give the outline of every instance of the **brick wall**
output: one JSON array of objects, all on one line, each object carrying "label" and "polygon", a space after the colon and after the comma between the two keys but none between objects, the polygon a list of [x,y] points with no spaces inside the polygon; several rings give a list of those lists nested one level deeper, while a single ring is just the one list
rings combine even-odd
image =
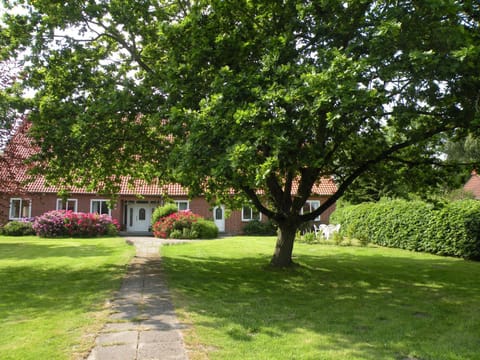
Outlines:
[{"label": "brick wall", "polygon": [[[32,209],[31,216],[33,217],[41,215],[48,211],[56,209],[56,202],[59,197],[55,194],[50,193],[48,194],[35,194],[21,197],[32,201]],[[225,220],[225,233],[230,234],[241,234],[244,226],[247,222],[242,221],[241,210],[235,210],[233,211],[227,211],[227,216]],[[203,198],[197,197],[189,201],[189,206],[191,211],[207,219],[213,219],[212,206]],[[68,198],[77,199],[77,211],[82,212],[90,212],[92,199],[107,199],[104,197],[95,196],[90,194],[76,194]],[[112,217],[118,220],[121,225],[124,225],[124,207],[127,201],[134,201],[139,199],[133,196],[122,196],[116,203],[115,207],[111,211]],[[8,223],[8,215],[10,198],[15,196],[8,196],[2,195],[0,198],[0,224]],[[322,214],[320,223],[328,223],[330,215],[335,209],[335,204]],[[142,198],[142,200],[149,201],[156,201],[161,202],[161,197],[155,196]],[[320,200],[321,204],[328,197],[316,197],[311,200]],[[183,200],[188,201],[187,197],[173,197],[172,200]],[[267,217],[262,215],[262,221],[266,221]]]},{"label": "brick wall", "polygon": [[8,197],[3,195],[0,195],[0,227],[8,222],[9,200]]}]

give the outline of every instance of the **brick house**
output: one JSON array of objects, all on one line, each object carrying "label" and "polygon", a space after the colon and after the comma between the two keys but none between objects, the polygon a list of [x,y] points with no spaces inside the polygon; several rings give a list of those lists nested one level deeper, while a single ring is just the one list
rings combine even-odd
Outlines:
[{"label": "brick house", "polygon": [[[202,197],[189,199],[187,190],[178,184],[161,185],[153,183],[149,184],[142,180],[131,181],[127,178],[123,178],[119,193],[116,198],[115,206],[110,209],[108,199],[83,189],[76,188],[68,189],[69,197],[63,200],[58,194],[66,189],[46,185],[43,177],[38,177],[29,183],[24,183],[27,178],[27,167],[23,161],[35,152],[26,133],[28,124],[21,127],[17,133],[11,138],[5,149],[4,154],[0,156],[0,225],[12,220],[16,220],[38,216],[50,210],[66,209],[81,212],[108,213],[119,222],[123,231],[130,233],[148,233],[151,227],[150,221],[151,215],[156,207],[163,204],[167,198],[175,202],[180,210],[188,209],[208,219],[213,219],[221,232],[228,234],[239,234],[247,222],[256,219],[265,220],[265,217],[250,206],[245,206],[240,210],[228,211],[228,217],[225,206],[212,206]],[[336,191],[336,186],[332,179],[325,178],[313,188],[313,196],[305,203],[304,211],[310,211],[318,206]],[[316,220],[322,223],[328,223],[330,214],[335,210],[334,204]]]}]

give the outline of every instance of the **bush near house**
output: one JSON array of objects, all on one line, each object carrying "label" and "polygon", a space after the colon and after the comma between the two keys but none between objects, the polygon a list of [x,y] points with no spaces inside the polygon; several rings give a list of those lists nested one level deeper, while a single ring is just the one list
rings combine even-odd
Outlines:
[{"label": "bush near house", "polygon": [[199,239],[213,239],[218,237],[219,232],[218,228],[213,221],[204,219],[205,218],[199,218],[198,221],[192,224],[192,230],[196,231]]},{"label": "bush near house", "polygon": [[206,220],[199,215],[195,214],[189,210],[179,211],[162,217],[153,225],[153,232],[155,237],[164,238],[190,239],[201,238],[216,238],[218,235],[218,229],[215,224],[211,221]]},{"label": "bush near house", "polygon": [[151,223],[153,224],[157,223],[160,219],[169,215],[177,212],[178,210],[177,205],[174,203],[168,203],[164,205],[156,208],[153,213],[152,216]]},{"label": "bush near house", "polygon": [[243,233],[246,235],[253,236],[251,235],[269,236],[276,235],[277,231],[277,227],[275,225],[272,221],[263,222],[258,220],[252,220],[247,223],[243,228]]},{"label": "bush near house", "polygon": [[27,220],[23,221],[24,220],[20,221],[11,221],[6,224],[2,227],[0,227],[0,235],[13,236],[22,236],[35,235],[35,231],[34,231],[32,226],[32,222]]},{"label": "bush near house", "polygon": [[441,255],[454,256],[470,259],[480,259],[480,202],[473,200],[465,200],[448,203],[440,209],[436,209],[431,205],[421,201],[393,200],[349,206],[336,210],[331,217],[331,222],[341,224],[341,234],[348,237],[358,239],[364,242],[370,242],[378,245],[432,253]]},{"label": "bush near house", "polygon": [[60,210],[55,210],[46,213],[36,218],[33,224],[33,228],[36,234],[41,237],[78,237],[113,236],[117,235],[119,230],[119,226],[116,220],[105,214],[100,215],[95,213],[85,213]]}]

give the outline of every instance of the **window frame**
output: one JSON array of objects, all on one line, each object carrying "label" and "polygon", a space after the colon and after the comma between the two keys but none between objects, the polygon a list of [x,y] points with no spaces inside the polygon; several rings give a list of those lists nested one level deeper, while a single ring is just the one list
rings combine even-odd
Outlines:
[{"label": "window frame", "polygon": [[[262,213],[253,207],[248,205],[243,205],[241,211],[241,221],[244,222],[248,222],[256,220],[258,221],[262,221]],[[247,209],[248,209],[250,213],[248,217],[246,216],[245,211]],[[258,218],[253,216],[256,212],[258,214]]]},{"label": "window frame", "polygon": [[[32,200],[28,198],[10,198],[8,216],[10,221],[18,221],[27,218],[31,218],[32,208]],[[12,210],[13,209],[12,205],[14,201],[19,201],[19,213],[20,217],[13,217]],[[25,207],[24,202],[28,202],[28,216],[22,216],[24,207]]]},{"label": "window frame", "polygon": [[[104,213],[93,212],[93,206],[94,202],[105,202],[107,205],[108,211],[107,215],[111,216],[111,210],[109,206],[108,205],[109,200],[107,199],[91,199],[90,202],[90,213],[98,213],[100,215]],[[101,210],[101,207],[100,208]]]},{"label": "window frame", "polygon": [[[178,212],[179,211],[185,211],[190,210],[190,201],[188,200],[174,200],[175,205],[176,204]],[[186,208],[185,209],[181,209],[180,206],[180,204],[186,204]]]},{"label": "window frame", "polygon": [[78,208],[78,199],[70,198],[69,197],[66,201],[66,208],[64,209],[63,208],[61,205],[63,204],[63,199],[59,198],[57,198],[56,203],[56,210],[62,210],[68,210],[68,203],[70,202],[74,202],[74,210],[71,211],[76,212],[77,212]]},{"label": "window frame", "polygon": [[[319,207],[320,207],[321,203],[319,199],[310,199],[312,200],[307,200],[304,205],[304,206],[302,206],[300,214],[302,215],[304,214],[304,210],[305,205],[309,204],[310,210],[308,213],[309,213],[315,210]],[[319,221],[321,220],[321,216],[319,215],[313,220],[315,221]],[[319,205],[315,207],[314,207],[312,211],[312,204],[315,204],[314,203]]]}]

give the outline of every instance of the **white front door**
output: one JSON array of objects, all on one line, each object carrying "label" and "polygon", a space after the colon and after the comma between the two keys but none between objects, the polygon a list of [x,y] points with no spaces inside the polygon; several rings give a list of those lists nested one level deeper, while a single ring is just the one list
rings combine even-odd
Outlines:
[{"label": "white front door", "polygon": [[215,225],[217,226],[220,232],[224,232],[225,230],[225,208],[222,204],[222,206],[218,206],[213,209],[213,216]]},{"label": "white front door", "polygon": [[148,232],[150,228],[151,222],[152,209],[156,206],[149,204],[129,204],[127,211],[127,231],[134,232]]}]

